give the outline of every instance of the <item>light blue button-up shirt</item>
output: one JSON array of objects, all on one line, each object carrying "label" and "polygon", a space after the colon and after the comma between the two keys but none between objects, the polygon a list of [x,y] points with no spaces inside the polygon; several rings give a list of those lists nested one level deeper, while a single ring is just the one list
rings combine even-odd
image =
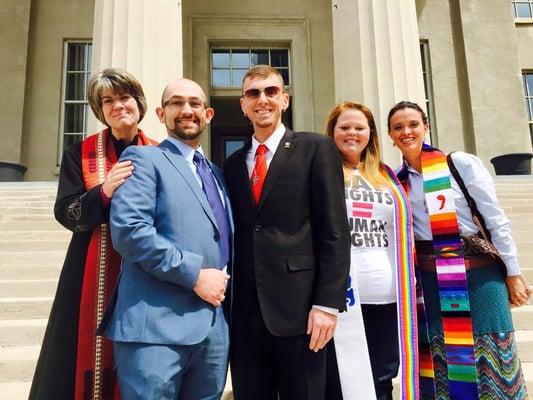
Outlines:
[{"label": "light blue button-up shirt", "polygon": [[[509,276],[520,274],[516,245],[511,235],[510,221],[505,215],[499,204],[494,183],[492,177],[480,159],[474,155],[462,152],[453,152],[452,159],[470,195],[474,200],[480,213],[484,217],[487,228],[491,235],[491,240],[499,252],[505,264]],[[408,170],[409,196],[412,208],[414,227],[414,235],[416,240],[432,240],[428,211],[426,203],[423,182],[423,176],[405,162]],[[452,175],[451,182],[460,233],[466,235],[471,235],[478,232],[477,226],[473,223],[471,211],[461,189]]]}]

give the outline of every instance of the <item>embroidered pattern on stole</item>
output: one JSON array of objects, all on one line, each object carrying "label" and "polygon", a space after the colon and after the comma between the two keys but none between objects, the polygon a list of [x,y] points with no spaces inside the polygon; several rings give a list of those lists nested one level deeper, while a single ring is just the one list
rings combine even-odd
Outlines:
[{"label": "embroidered pattern on stole", "polygon": [[[424,181],[424,188],[433,239],[433,244],[441,309],[441,317],[443,329],[449,384],[450,399],[478,399],[477,377],[474,350],[474,343],[467,282],[467,278],[463,255],[461,248],[457,218],[446,157],[444,153],[425,144],[421,153],[422,172]],[[423,358],[420,362],[424,365],[421,369],[426,378],[433,378],[431,372],[425,370],[426,362],[429,367],[429,360]],[[426,325],[424,336],[429,339]]]}]

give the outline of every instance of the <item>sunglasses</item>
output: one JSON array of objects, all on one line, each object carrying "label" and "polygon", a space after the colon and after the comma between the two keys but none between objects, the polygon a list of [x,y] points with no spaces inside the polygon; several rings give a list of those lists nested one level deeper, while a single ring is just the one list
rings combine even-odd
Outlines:
[{"label": "sunglasses", "polygon": [[281,91],[282,90],[280,87],[276,86],[269,86],[262,89],[249,89],[243,92],[243,96],[246,98],[252,99],[256,99],[260,97],[261,93],[264,92],[265,96],[268,97],[274,97],[278,95]]}]

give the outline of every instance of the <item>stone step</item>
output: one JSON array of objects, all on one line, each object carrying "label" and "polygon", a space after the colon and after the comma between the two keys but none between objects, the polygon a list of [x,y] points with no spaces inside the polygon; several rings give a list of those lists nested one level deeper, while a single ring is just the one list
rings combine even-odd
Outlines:
[{"label": "stone step", "polygon": [[13,298],[18,297],[49,297],[54,296],[56,291],[58,280],[56,277],[51,279],[41,279],[25,280],[21,279],[13,280],[0,280],[0,292],[3,297]]},{"label": "stone step", "polygon": [[45,231],[62,230],[66,230],[63,226],[58,223],[55,219],[49,219],[41,221],[26,221],[6,222],[0,223],[0,232],[23,231],[33,230],[34,231]]},{"label": "stone step", "polygon": [[63,239],[61,240],[50,240],[46,239],[48,240],[36,241],[30,243],[10,240],[10,241],[5,240],[0,242],[0,252],[5,251],[17,252],[26,251],[36,252],[43,251],[66,251],[68,244],[68,240]]},{"label": "stone step", "polygon": [[521,362],[533,362],[533,326],[531,330],[521,330],[515,331],[515,337],[517,344],[518,352]]},{"label": "stone step", "polygon": [[11,208],[15,209],[22,208],[30,206],[51,209],[54,207],[55,200],[45,199],[29,199],[25,198],[13,199],[6,199],[0,197],[0,208]]},{"label": "stone step", "polygon": [[[533,230],[529,232],[531,233],[530,234],[522,235],[513,235],[513,237],[517,246],[521,247],[525,247],[524,250],[528,248],[526,247],[529,246],[529,250],[533,249]],[[533,218],[532,221],[533,223]]]},{"label": "stone step", "polygon": [[[533,246],[529,243],[525,242],[521,240],[518,240],[515,238],[518,250],[518,255],[528,257],[533,256]],[[533,237],[533,232],[529,234]]]},{"label": "stone step", "polygon": [[497,195],[500,200],[512,199],[531,198],[533,195],[533,189],[529,188],[522,189],[522,188],[515,187],[509,186],[511,187],[505,188],[497,187]]},{"label": "stone step", "polygon": [[533,390],[533,362],[521,362],[522,369],[524,374],[524,378],[526,383],[526,387],[528,391],[528,394],[532,392],[530,391]]},{"label": "stone step", "polygon": [[32,319],[37,319],[48,318],[54,297],[44,297],[10,298],[4,297],[6,298],[0,298],[0,320]]},{"label": "stone step", "polygon": [[[31,382],[0,382],[0,400],[27,400],[31,386]],[[232,400],[234,399],[232,394],[231,387],[228,387],[224,392],[220,400]]]},{"label": "stone step", "polygon": [[50,221],[54,219],[53,213],[50,209],[50,212],[43,214],[20,214],[20,213],[5,215],[0,215],[0,223],[5,223],[28,222],[33,222]]},{"label": "stone step", "polygon": [[28,182],[0,182],[0,190],[10,191],[25,190],[50,190],[57,189],[57,181],[34,181]]},{"label": "stone step", "polygon": [[529,184],[530,185],[517,185],[511,184],[505,185],[497,184],[496,189],[497,195],[503,197],[510,197],[522,195],[529,195],[533,193],[533,185]]},{"label": "stone step", "polygon": [[61,270],[61,264],[58,263],[56,266],[30,267],[22,265],[20,266],[0,266],[0,281],[4,280],[24,280],[43,279],[47,280],[49,279],[57,281]]},{"label": "stone step", "polygon": [[0,190],[0,203],[8,205],[12,205],[22,201],[23,202],[31,202],[35,201],[40,202],[49,202],[54,203],[56,199],[56,191],[44,192],[26,192],[18,193],[12,192],[10,193]]},{"label": "stone step", "polygon": [[0,400],[27,400],[31,386],[31,382],[0,382]]},{"label": "stone step", "polygon": [[31,204],[27,206],[16,206],[0,207],[0,215],[24,214],[35,215],[48,215],[53,218],[53,207],[45,206],[41,207]]},{"label": "stone step", "polygon": [[32,246],[35,242],[52,241],[57,241],[68,242],[72,236],[72,232],[65,229],[55,229],[57,230],[43,231],[26,230],[12,231],[0,232],[0,242],[4,242],[8,243],[17,242],[26,243]]},{"label": "stone step", "polygon": [[519,206],[512,206],[504,204],[500,205],[506,215],[510,218],[514,215],[522,215],[528,218],[529,218],[533,217],[533,208],[531,205]]},{"label": "stone step", "polygon": [[6,320],[0,320],[0,347],[15,346],[26,346],[24,345],[33,346],[40,346],[42,342],[47,323],[46,317],[41,319]]},{"label": "stone step", "polygon": [[31,381],[35,367],[35,364],[39,354],[40,346],[12,346],[10,347],[0,347],[0,382],[18,382]]},{"label": "stone step", "polygon": [[[28,381],[0,382],[0,400],[26,400],[31,386],[31,382],[29,379]],[[533,382],[531,378],[533,371],[533,363],[529,362],[522,362],[522,367],[525,377],[527,387],[533,387]],[[233,400],[232,388],[230,376],[228,373],[228,377],[226,384],[221,400]],[[399,384],[398,379],[394,379],[393,382],[394,385],[393,396],[394,400],[399,398]]]},{"label": "stone step", "polygon": [[[519,264],[521,267],[522,271],[530,269],[533,267],[533,259],[531,258],[527,259],[523,259],[519,258]],[[529,279],[532,278],[533,278],[533,276],[530,271],[527,275],[525,274],[527,280],[533,285],[533,280]]]},{"label": "stone step", "polygon": [[0,201],[11,201],[26,200],[49,201],[55,201],[57,193],[57,189],[35,190],[36,189],[18,190],[3,190],[0,186]]},{"label": "stone step", "polygon": [[[531,264],[530,264],[526,267],[522,266],[521,269],[522,272],[526,279],[530,285],[533,285],[533,263]],[[525,265],[523,264],[521,263],[521,265]],[[533,325],[532,328],[533,330]]]},{"label": "stone step", "polygon": [[502,201],[504,201],[510,199],[527,199],[532,197],[533,195],[533,189],[523,190],[516,188],[503,189],[503,191],[498,188],[497,191],[497,197]]},{"label": "stone step", "polygon": [[500,205],[511,206],[532,206],[531,201],[533,197],[533,192],[530,197],[513,197],[505,198],[502,200],[500,200]]},{"label": "stone step", "polygon": [[515,330],[519,331],[520,330],[529,330],[533,329],[533,304],[528,304],[518,308],[514,308],[511,310],[513,318],[513,322]]},{"label": "stone step", "polygon": [[525,203],[533,197],[533,192],[528,194],[520,193],[515,193],[508,195],[503,195],[497,194],[498,199],[501,206],[512,206],[517,205],[526,206],[529,204]]},{"label": "stone step", "polygon": [[[39,352],[39,346],[21,346],[13,349],[4,349],[0,348],[0,400],[26,400],[28,396],[31,386],[31,381],[36,363],[27,359],[34,355],[37,359]],[[224,392],[220,400],[233,400],[231,381],[229,373]],[[12,360],[10,357],[14,357]],[[11,365],[13,368],[9,368]],[[16,378],[21,377],[21,379]]]},{"label": "stone step", "polygon": [[59,250],[48,250],[50,249],[36,251],[32,250],[12,251],[13,250],[0,251],[0,267],[12,267],[16,266],[27,267],[57,267],[62,265],[65,257],[66,252],[63,249]]}]

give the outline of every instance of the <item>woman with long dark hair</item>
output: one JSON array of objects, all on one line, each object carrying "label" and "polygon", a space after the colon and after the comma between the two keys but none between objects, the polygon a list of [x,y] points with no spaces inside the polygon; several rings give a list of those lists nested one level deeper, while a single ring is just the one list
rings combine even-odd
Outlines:
[{"label": "woman with long dark hair", "polygon": [[456,152],[448,155],[423,143],[429,127],[425,112],[415,103],[401,101],[390,110],[388,118],[388,132],[395,145],[402,152],[404,164],[396,173],[408,192],[413,214],[419,284],[419,324],[421,391],[423,398],[454,399],[525,399],[526,388],[516,349],[511,315],[509,305],[520,306],[527,302],[531,291],[519,268],[515,244],[510,234],[509,222],[499,205],[493,181],[480,159],[471,154]]}]

